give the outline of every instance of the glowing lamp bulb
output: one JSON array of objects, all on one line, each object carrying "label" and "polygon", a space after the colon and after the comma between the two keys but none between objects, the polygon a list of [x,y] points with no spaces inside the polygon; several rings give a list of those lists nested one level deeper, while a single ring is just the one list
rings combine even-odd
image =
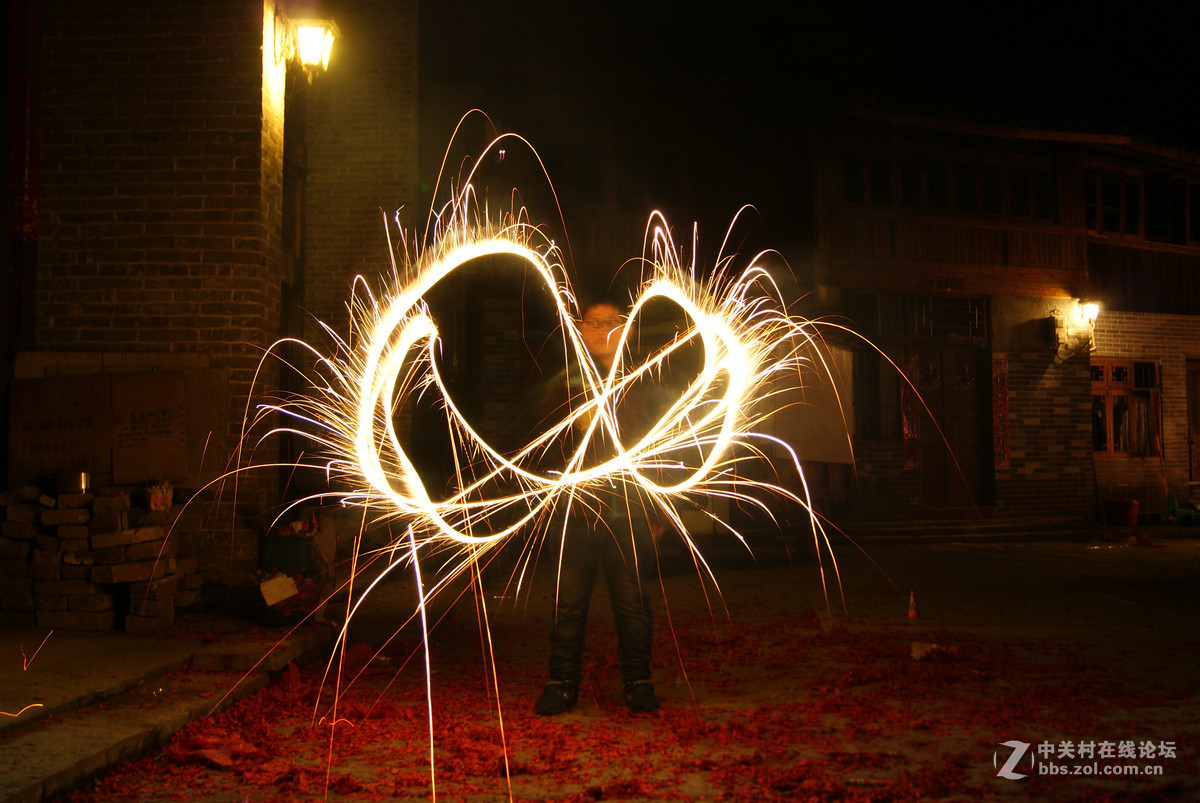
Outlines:
[{"label": "glowing lamp bulb", "polygon": [[1090,302],[1092,303],[1082,303],[1080,306],[1080,314],[1086,321],[1093,322],[1098,318],[1099,310],[1100,308],[1098,303]]},{"label": "glowing lamp bulb", "polygon": [[301,64],[307,67],[319,67],[323,70],[327,68],[333,44],[336,37],[336,26],[330,21],[314,21],[297,22],[296,42],[298,54]]}]

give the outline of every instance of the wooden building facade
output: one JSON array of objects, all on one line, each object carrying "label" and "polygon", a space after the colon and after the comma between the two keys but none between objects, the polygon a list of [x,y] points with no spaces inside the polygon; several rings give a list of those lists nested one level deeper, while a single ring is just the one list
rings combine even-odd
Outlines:
[{"label": "wooden building facade", "polygon": [[854,511],[868,519],[1102,520],[1126,516],[1135,500],[1142,515],[1164,514],[1171,498],[1188,506],[1200,477],[1196,445],[1200,373],[1200,155],[1123,136],[964,123],[863,110],[813,128],[815,280],[827,314],[843,315],[863,339],[853,344]]}]

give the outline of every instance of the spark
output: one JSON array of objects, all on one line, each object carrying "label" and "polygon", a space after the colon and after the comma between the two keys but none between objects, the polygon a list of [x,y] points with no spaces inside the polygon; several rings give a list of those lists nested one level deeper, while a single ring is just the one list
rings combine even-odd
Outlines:
[{"label": "spark", "polygon": [[[755,506],[770,515],[763,491],[797,502],[807,512],[820,558],[823,546],[832,559],[824,523],[809,503],[800,457],[793,446],[765,434],[763,426],[791,389],[833,378],[816,324],[791,314],[767,264],[783,261],[776,252],[760,252],[742,266],[722,248],[710,273],[699,269],[695,234],[687,260],[662,213],[651,213],[645,231],[640,289],[630,298],[629,314],[608,334],[616,342],[616,357],[607,369],[590,356],[580,328],[581,311],[558,242],[528,220],[524,210],[496,216],[478,202],[470,173],[447,205],[431,216],[432,235],[424,247],[401,241],[402,258],[375,289],[365,277],[356,277],[348,304],[348,335],[318,321],[326,347],[295,340],[278,341],[267,356],[297,347],[313,360],[306,392],[262,405],[248,429],[270,421],[270,434],[298,435],[314,444],[304,468],[321,471],[329,490],[292,503],[328,502],[365,509],[374,524],[395,524],[403,533],[369,559],[385,561],[383,571],[353,598],[363,550],[360,532],[351,561],[346,618],[338,639],[344,650],[350,621],[372,589],[399,566],[411,566],[418,586],[418,609],[412,616],[427,639],[426,603],[466,572],[480,584],[478,569],[496,549],[520,535],[524,563],[512,574],[518,586],[541,548],[574,511],[595,509],[598,493],[617,489],[651,509],[680,535],[697,569],[714,582],[716,577],[684,523],[684,510],[702,510],[718,529],[749,549],[736,528],[711,512],[717,499]],[[585,386],[564,411],[517,449],[498,449],[483,437],[456,403],[438,366],[441,334],[427,297],[436,284],[474,260],[498,255],[522,265],[552,304],[567,366],[578,366]],[[398,425],[399,412],[421,396],[432,396],[442,413],[456,469],[448,490],[436,496],[424,483]],[[643,383],[657,385],[674,376],[672,360],[692,366],[648,430],[623,432],[618,414],[621,401]],[[675,335],[638,357],[642,327],[664,303],[679,312]],[[789,463],[799,487],[749,479],[742,465],[774,457]],[[448,554],[440,573],[423,578],[418,557]],[[430,692],[430,768],[433,772],[433,712]],[[431,672],[426,644],[426,684]],[[553,453],[555,469],[544,468]]]},{"label": "spark", "polygon": [[39,644],[31,656],[27,657],[25,656],[23,644],[21,646],[21,650],[23,661],[23,671],[27,671],[31,663],[35,659],[42,648],[48,640],[54,631],[50,630]]},{"label": "spark", "polygon": [[[786,380],[829,370],[820,357],[819,339],[807,321],[789,316],[762,253],[736,272],[731,259],[723,259],[712,276],[700,277],[694,260],[685,266],[663,215],[655,213],[648,224],[645,279],[628,315],[611,336],[617,338],[617,357],[609,370],[598,365],[585,349],[574,292],[563,269],[559,250],[538,228],[518,219],[499,224],[469,214],[473,189],[466,187],[441,223],[441,236],[375,299],[368,291],[351,299],[351,337],[342,340],[328,325],[323,330],[337,344],[330,355],[316,355],[322,376],[307,395],[263,408],[294,420],[294,429],[317,442],[332,497],[341,504],[367,507],[379,521],[400,521],[409,535],[391,546],[398,560],[413,559],[420,553],[450,549],[465,558],[454,569],[455,575],[518,533],[545,528],[557,513],[589,505],[594,491],[616,487],[647,501],[685,538],[694,556],[704,562],[683,523],[681,509],[708,510],[713,497],[765,506],[751,488],[777,493],[807,506],[805,492],[746,478],[737,468],[746,461],[762,458],[768,441],[803,475],[795,449],[759,432]],[[585,388],[566,413],[513,453],[502,453],[483,438],[456,404],[438,368],[439,328],[424,298],[435,285],[463,265],[487,255],[518,258],[544,286],[554,305],[568,360],[582,368]],[[397,426],[397,412],[409,399],[435,393],[460,463],[450,492],[440,501],[425,486]],[[617,423],[619,402],[640,382],[658,383],[674,355],[698,345],[702,358],[698,370],[649,429],[630,440]],[[684,328],[644,360],[635,363],[630,355],[648,306],[664,300],[677,306],[686,321]],[[542,469],[543,457],[572,431],[582,432],[554,472]],[[589,460],[602,440],[611,455],[597,463]],[[725,521],[715,523],[740,541],[742,537]]]},{"label": "spark", "polygon": [[[50,630],[42,640],[31,656],[26,656],[23,643],[19,647],[22,657],[22,670],[27,672],[30,666],[54,631]],[[32,703],[26,705],[14,713],[0,710],[0,716],[4,716],[12,718],[18,718],[28,711],[34,709],[43,707],[42,703]]]}]

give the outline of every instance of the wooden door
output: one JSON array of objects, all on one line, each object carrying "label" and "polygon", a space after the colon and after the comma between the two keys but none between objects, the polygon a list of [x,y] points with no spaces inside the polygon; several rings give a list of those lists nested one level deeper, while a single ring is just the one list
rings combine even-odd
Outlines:
[{"label": "wooden door", "polygon": [[922,506],[942,512],[958,511],[970,517],[981,506],[991,504],[990,459],[991,452],[989,395],[990,371],[986,352],[975,347],[929,346],[919,349],[914,381],[927,409],[921,409],[919,436],[919,468]]},{"label": "wooden door", "polygon": [[1200,484],[1200,360],[1188,360],[1186,366],[1188,431],[1190,482],[1194,484]]}]

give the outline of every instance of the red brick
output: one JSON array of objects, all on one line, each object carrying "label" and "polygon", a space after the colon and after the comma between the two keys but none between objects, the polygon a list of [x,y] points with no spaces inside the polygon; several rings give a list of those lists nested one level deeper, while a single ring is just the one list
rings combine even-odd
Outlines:
[{"label": "red brick", "polygon": [[61,551],[55,550],[43,550],[34,548],[31,552],[30,557],[31,565],[44,564],[58,566],[62,561],[62,555]]},{"label": "red brick", "polygon": [[0,610],[11,611],[31,611],[35,610],[33,597],[29,595],[13,594],[4,594],[0,596]]},{"label": "red brick", "polygon": [[92,507],[94,514],[115,513],[121,511],[128,511],[131,507],[131,497],[127,494],[122,494],[117,496],[96,496],[93,500]]},{"label": "red brick", "polygon": [[90,534],[88,527],[85,525],[59,525],[56,531],[56,535],[60,538],[66,540],[75,540],[82,539],[86,540]]},{"label": "red brick", "polygon": [[74,595],[67,597],[67,609],[71,611],[94,612],[100,612],[114,610],[116,603],[115,595],[111,594],[100,593],[80,596]]},{"label": "red brick", "polygon": [[75,493],[73,494],[60,494],[57,498],[57,507],[62,508],[87,508],[93,503],[94,495],[90,493]]},{"label": "red brick", "polygon": [[39,580],[56,580],[60,578],[60,563],[55,563],[51,564],[47,563],[31,562],[27,564],[27,573],[29,577]]},{"label": "red brick", "polygon": [[93,562],[97,564],[106,565],[117,564],[125,562],[126,547],[121,546],[96,550],[92,550]]},{"label": "red brick", "polygon": [[189,607],[198,603],[201,598],[201,592],[197,589],[195,590],[182,590],[176,593],[174,597],[175,605],[176,609],[181,609]]},{"label": "red brick", "polygon": [[35,549],[45,551],[61,551],[61,540],[55,536],[39,533],[34,540],[34,545]]},{"label": "red brick", "polygon": [[130,588],[130,600],[137,600],[141,599],[156,600],[172,596],[176,593],[180,585],[180,575],[174,574],[152,581],[133,583]]},{"label": "red brick", "polygon": [[99,549],[116,546],[121,546],[155,540],[162,540],[165,534],[162,526],[152,525],[152,526],[95,534],[91,536],[92,548]]},{"label": "red brick", "polygon": [[68,607],[67,598],[63,595],[52,594],[48,595],[44,594],[33,594],[34,609],[38,611],[65,611]]},{"label": "red brick", "polygon": [[33,590],[35,594],[84,595],[103,593],[104,587],[82,580],[65,580],[61,579],[54,581],[34,581]]},{"label": "red brick", "polygon": [[164,541],[152,541],[129,545],[126,549],[126,556],[129,561],[150,560],[174,556],[178,549],[177,541],[173,540]]},{"label": "red brick", "polygon": [[27,558],[30,551],[30,545],[27,541],[4,538],[0,538],[0,559]]},{"label": "red brick", "polygon": [[0,526],[0,534],[8,538],[23,540],[31,540],[38,534],[38,530],[32,522],[20,521],[4,521]]},{"label": "red brick", "polygon": [[121,531],[128,529],[129,521],[129,510],[116,510],[118,511],[101,512],[93,511],[93,515],[87,524],[89,534],[102,534],[110,532]]},{"label": "red brick", "polygon": [[[0,577],[6,578],[24,577],[28,576],[28,572],[30,564],[27,559],[0,559]],[[5,583],[7,585],[7,578]]]},{"label": "red brick", "polygon": [[42,511],[39,507],[31,504],[13,504],[6,507],[6,520],[11,522],[32,523],[37,522]]},{"label": "red brick", "polygon": [[43,511],[41,515],[41,525],[46,526],[71,525],[84,525],[91,517],[91,511],[87,509],[52,509]]},{"label": "red brick", "polygon": [[93,582],[106,584],[117,583],[131,583],[149,580],[164,576],[173,572],[175,567],[172,558],[160,561],[146,561],[135,563],[126,563],[92,567],[91,578]]}]

